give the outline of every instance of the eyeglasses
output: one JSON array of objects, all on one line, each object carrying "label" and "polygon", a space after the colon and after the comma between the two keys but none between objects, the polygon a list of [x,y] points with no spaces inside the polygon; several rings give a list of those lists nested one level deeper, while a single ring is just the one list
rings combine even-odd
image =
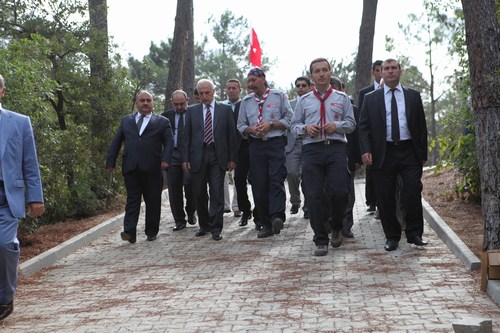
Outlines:
[{"label": "eyeglasses", "polygon": [[296,84],[296,88],[306,88],[307,86],[307,84]]}]

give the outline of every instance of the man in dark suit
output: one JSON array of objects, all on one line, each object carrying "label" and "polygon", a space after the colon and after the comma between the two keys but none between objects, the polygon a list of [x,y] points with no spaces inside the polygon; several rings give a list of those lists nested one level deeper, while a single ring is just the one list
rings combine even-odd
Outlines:
[{"label": "man in dark suit", "polygon": [[[194,193],[200,228],[195,236],[203,236],[211,232],[213,240],[222,240],[222,235],[224,207],[224,179],[226,170],[235,170],[237,159],[237,138],[232,108],[228,105],[214,102],[215,86],[211,81],[203,79],[196,84],[201,103],[190,106],[187,112],[182,151],[183,169],[191,172]],[[210,210],[208,206],[207,184],[209,185],[210,199]]]},{"label": "man in dark suit", "polygon": [[[361,110],[363,105],[365,95],[379,88],[381,83],[382,76],[381,71],[382,60],[376,60],[372,66],[372,77],[374,78],[374,82],[370,85],[360,90],[359,95],[358,101],[359,110]],[[368,207],[367,211],[373,214],[376,210],[376,203],[375,190],[373,182],[373,174],[371,166],[366,166],[365,171],[365,194],[366,204]]]},{"label": "man in dark suit", "polygon": [[[244,137],[236,129],[236,134],[238,138],[238,164],[234,172],[234,185],[236,196],[238,209],[242,214],[239,222],[239,226],[246,226],[252,217],[252,208],[248,195],[248,190],[247,185],[250,166],[250,161],[248,141],[246,137]],[[224,102],[232,107],[235,121],[235,125],[237,122],[241,102],[240,95],[242,90],[240,81],[237,79],[229,79],[226,83],[226,93],[229,99]]]},{"label": "man in dark suit", "polygon": [[[354,181],[356,172],[362,165],[361,157],[359,147],[358,131],[359,115],[359,110],[351,97],[350,99],[353,109],[354,117],[356,122],[356,126],[353,132],[346,134],[347,142],[347,159],[348,161],[347,166],[350,174],[349,177],[349,189],[348,200],[342,224],[342,235],[347,238],[353,238],[354,236],[351,230],[354,222],[353,215],[353,209],[356,199]],[[345,85],[338,77],[330,77],[330,83],[333,89],[347,93]]]},{"label": "man in dark suit", "polygon": [[[161,114],[169,120],[173,130],[174,147],[170,164],[167,170],[167,178],[170,207],[174,218],[175,224],[173,231],[178,231],[186,228],[186,214],[187,216],[187,222],[191,225],[196,224],[195,209],[195,204],[192,192],[191,176],[189,172],[182,171],[182,161],[181,150],[183,134],[186,120],[186,113],[189,98],[184,90],[175,90],[171,96],[171,102],[174,108]],[[186,200],[186,206],[184,211],[184,195]]]},{"label": "man in dark suit", "polygon": [[[17,285],[17,271],[20,252],[20,247],[17,235],[19,220],[26,216],[26,203],[28,215],[34,218],[44,213],[45,209],[42,186],[32,126],[29,117],[4,109],[0,103],[0,321],[6,318],[13,312],[14,304],[14,295]],[[4,80],[0,74],[0,101],[6,92]]]},{"label": "man in dark suit", "polygon": [[113,171],[116,165],[116,160],[122,144],[124,142],[124,149],[122,161],[122,172],[127,193],[124,222],[124,230],[121,234],[122,239],[131,243],[136,243],[136,231],[141,205],[141,197],[143,197],[146,205],[145,232],[148,241],[154,241],[158,235],[161,210],[161,202],[162,180],[161,169],[167,169],[170,162],[173,146],[172,130],[169,120],[153,113],[154,104],[152,95],[148,92],[142,91],[137,94],[135,104],[139,112],[122,117],[120,125],[110,146],[107,158],[107,169]]},{"label": "man in dark suit", "polygon": [[393,59],[386,59],[382,65],[382,74],[385,84],[383,88],[366,95],[360,117],[359,132],[360,147],[363,163],[372,166],[374,173],[375,190],[382,224],[386,238],[385,250],[392,251],[397,249],[401,235],[401,226],[397,219],[396,198],[397,180],[401,176],[401,204],[406,225],[405,232],[408,243],[422,246],[428,243],[422,239],[423,229],[423,220],[421,198],[422,185],[421,178],[423,165],[427,159],[427,129],[424,111],[420,93],[414,90],[401,87],[400,78],[402,72],[399,62]]},{"label": "man in dark suit", "polygon": [[[296,138],[289,129],[287,132],[287,143],[285,147],[286,159],[287,177],[288,189],[290,196],[289,200],[292,205],[290,210],[290,214],[297,214],[301,204],[301,193],[300,186],[301,182],[302,144],[302,138]],[[293,111],[299,99],[306,94],[310,92],[311,88],[311,81],[308,77],[302,76],[295,79],[295,90],[297,94],[297,98],[290,101],[290,105]],[[305,219],[309,219],[306,201],[304,203],[303,210]]]}]

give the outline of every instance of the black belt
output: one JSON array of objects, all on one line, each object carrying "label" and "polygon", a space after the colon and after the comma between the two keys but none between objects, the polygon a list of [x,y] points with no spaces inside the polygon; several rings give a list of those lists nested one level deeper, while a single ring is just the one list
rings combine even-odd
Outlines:
[{"label": "black belt", "polygon": [[334,140],[330,139],[331,140],[325,140],[317,142],[311,143],[314,144],[329,145],[346,144],[342,141],[338,140]]},{"label": "black belt", "polygon": [[265,142],[284,138],[281,136],[275,136],[273,137],[267,137],[259,138],[251,137],[251,140],[261,141]]},{"label": "black belt", "polygon": [[214,149],[215,147],[214,143],[213,142],[209,144],[205,143],[203,145],[205,148],[210,149]]},{"label": "black belt", "polygon": [[411,139],[409,140],[403,140],[396,142],[387,141],[386,144],[390,146],[401,146],[408,145],[412,144],[412,140]]}]

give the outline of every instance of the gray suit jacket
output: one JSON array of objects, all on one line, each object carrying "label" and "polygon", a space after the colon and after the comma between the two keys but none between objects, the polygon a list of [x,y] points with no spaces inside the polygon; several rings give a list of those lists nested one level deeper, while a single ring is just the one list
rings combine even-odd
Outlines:
[{"label": "gray suit jacket", "polygon": [[25,204],[33,202],[44,202],[41,180],[39,169],[33,132],[29,117],[4,109],[1,110],[0,131],[0,154],[2,171],[5,190],[9,207],[13,216],[20,218],[24,218],[26,214]]},{"label": "gray suit jacket", "polygon": [[[220,166],[223,170],[227,170],[228,162],[237,162],[238,139],[235,126],[234,115],[231,106],[216,102],[214,110],[213,131],[213,137],[217,159]],[[189,106],[186,115],[185,126],[182,150],[182,156],[183,162],[190,162],[191,167],[190,171],[194,173],[199,172],[201,167],[204,145],[204,128],[203,105],[201,103]]]},{"label": "gray suit jacket", "polygon": [[[287,154],[291,152],[293,149],[295,145],[296,141],[296,137],[292,134],[290,129],[288,129],[287,132],[287,144],[285,148],[285,151]],[[292,110],[295,110],[296,102],[297,104],[297,99],[293,99],[295,100],[291,100],[290,103]]]}]

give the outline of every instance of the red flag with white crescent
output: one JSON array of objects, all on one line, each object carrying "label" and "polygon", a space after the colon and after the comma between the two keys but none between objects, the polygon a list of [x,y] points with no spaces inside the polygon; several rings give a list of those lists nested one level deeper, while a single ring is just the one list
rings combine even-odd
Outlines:
[{"label": "red flag with white crescent", "polygon": [[256,67],[262,67],[262,52],[260,44],[256,33],[254,29],[252,28],[251,44],[250,49],[250,54],[249,61],[250,59],[250,64]]}]

